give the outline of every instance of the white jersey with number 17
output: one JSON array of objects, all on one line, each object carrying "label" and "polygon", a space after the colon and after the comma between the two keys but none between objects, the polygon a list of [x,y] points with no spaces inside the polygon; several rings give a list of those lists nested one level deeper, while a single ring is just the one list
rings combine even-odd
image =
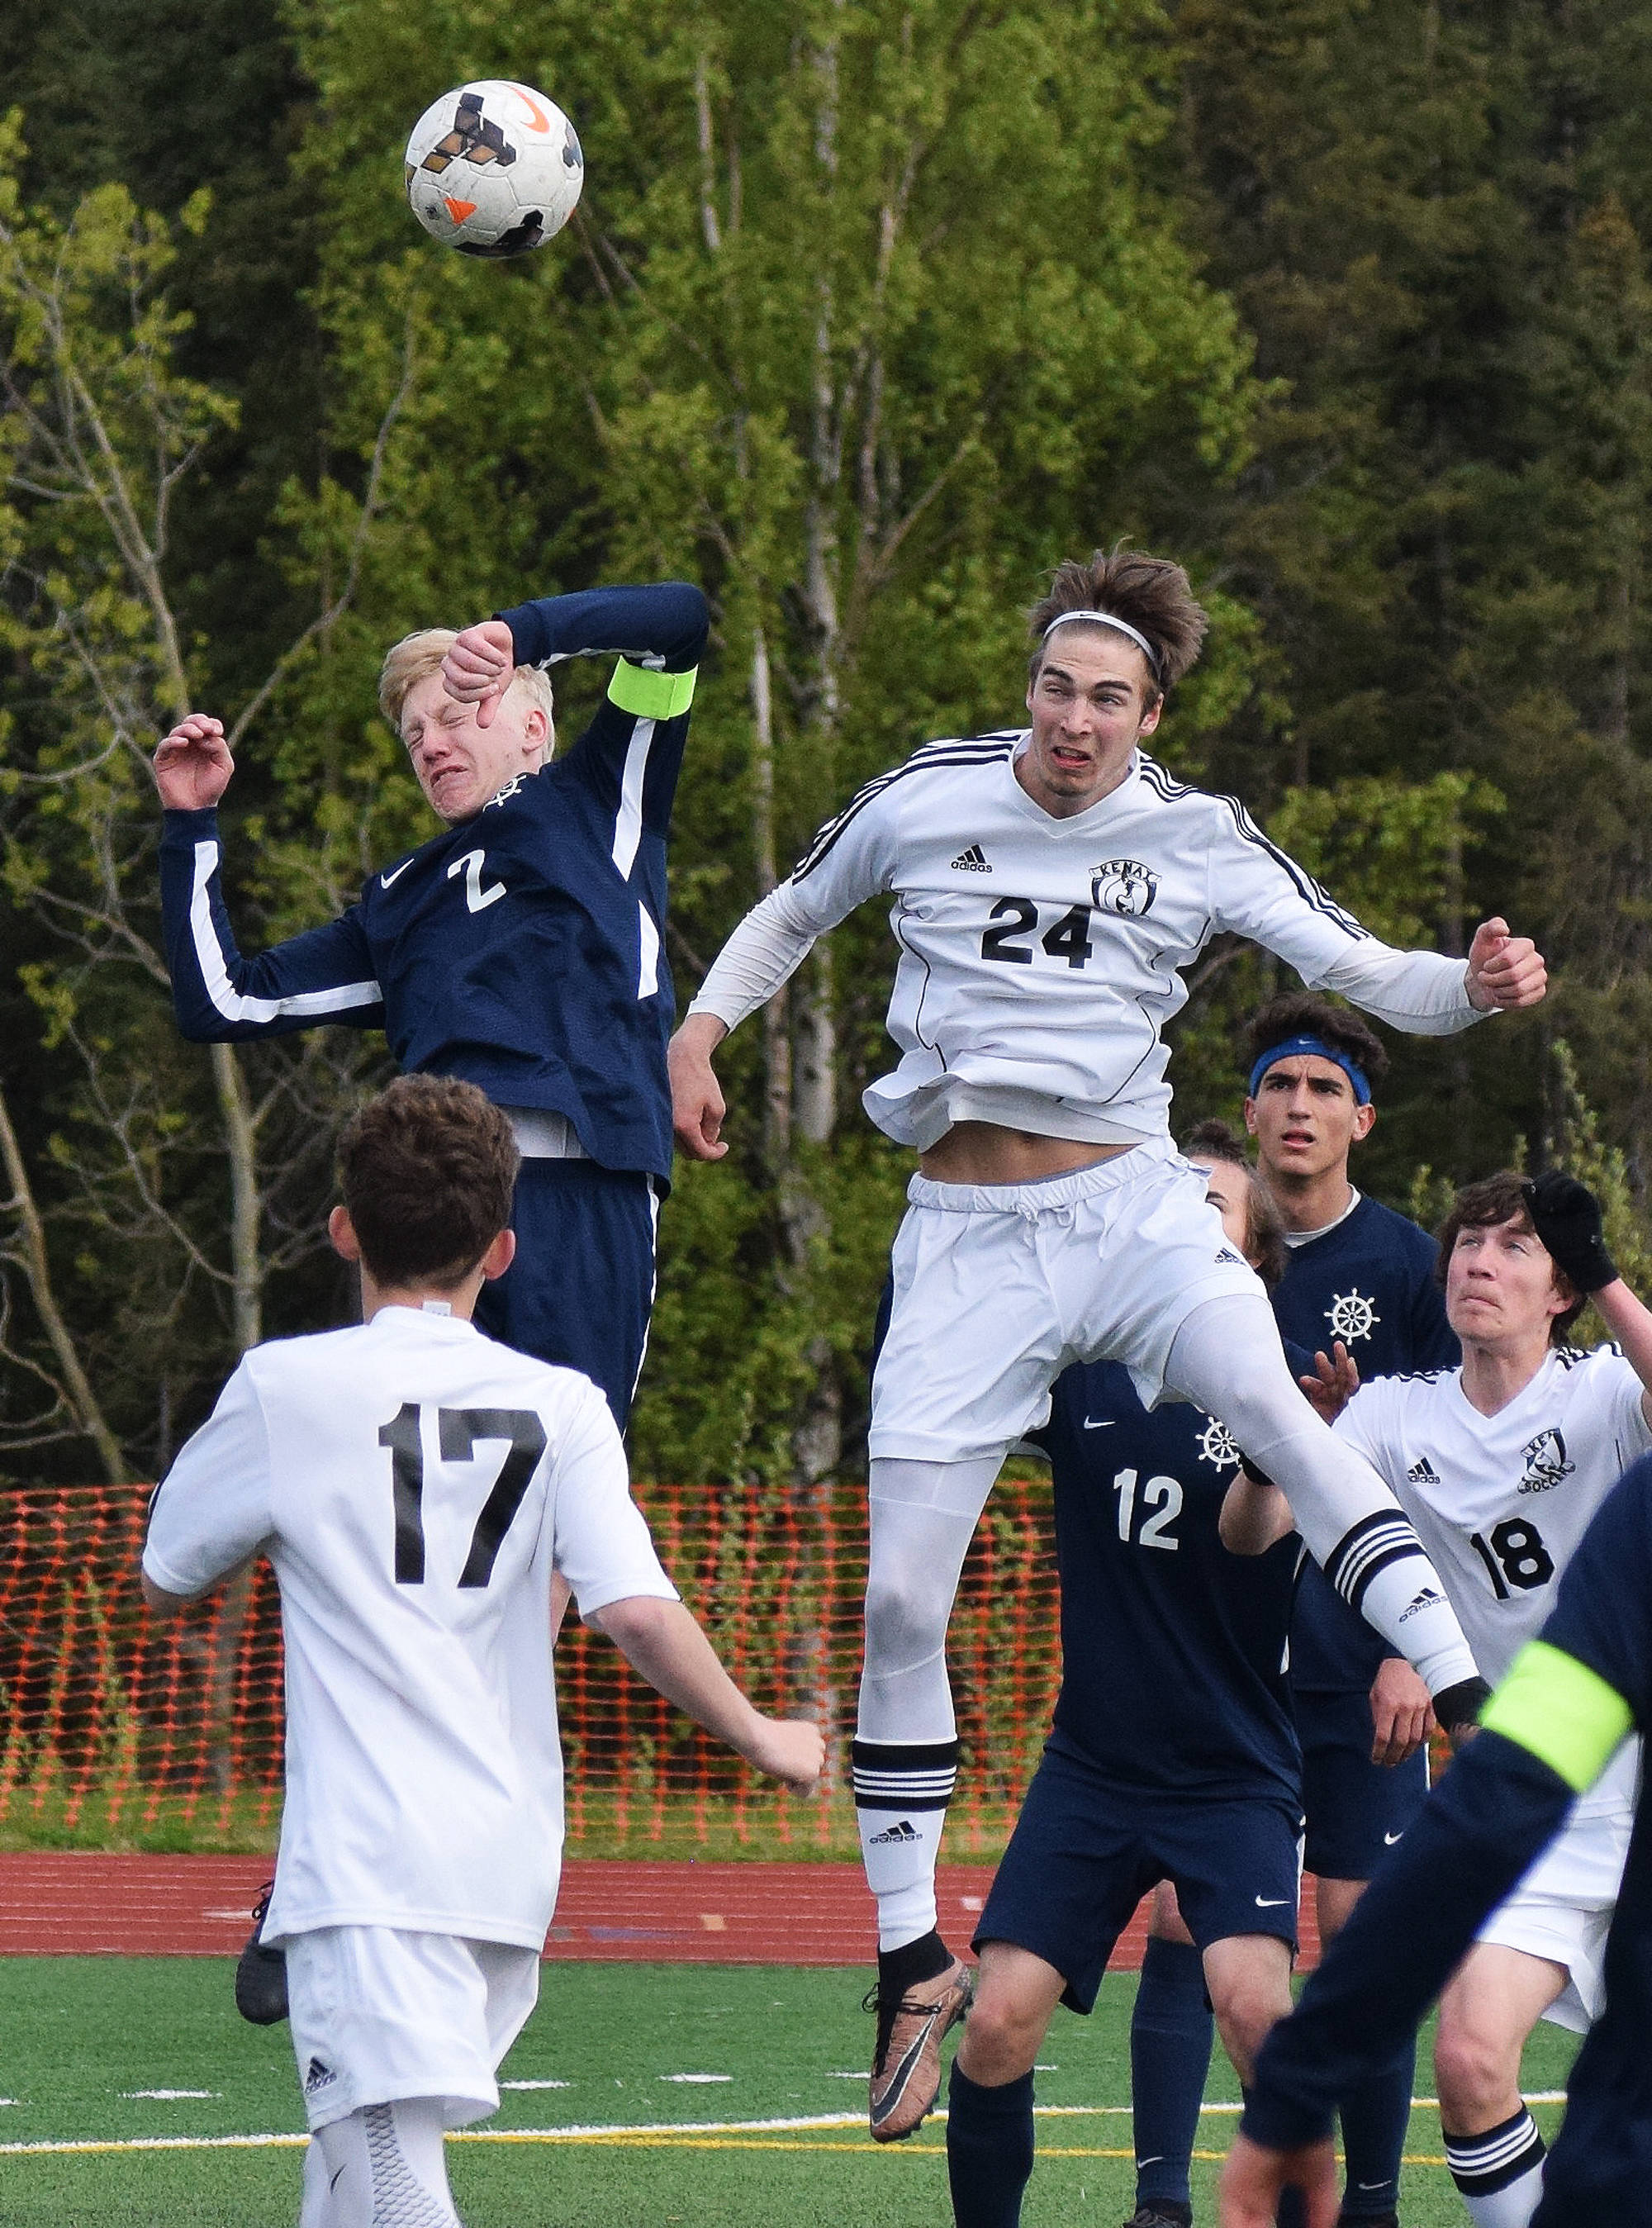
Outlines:
[{"label": "white jersey with number 17", "polygon": [[631,1595],[676,1598],[629,1491],[624,1452],[605,1401],[586,1377],[523,1357],[445,1313],[391,1306],[361,1328],[265,1345],[247,1354],[157,1494],[143,1565],[151,1581],[171,1593],[195,1594],[256,1550],[268,1553],[280,1585],[286,1666],[286,1792],[268,1940],[336,1924],[380,1925],[539,1947],[554,1909],[562,1843],[562,1771],[552,1667],[549,1599],[553,1568],[567,1578],[583,1615]]},{"label": "white jersey with number 17", "polygon": [[[1335,1424],[1336,1431],[1365,1454],[1399,1500],[1443,1581],[1483,1677],[1496,1684],[1554,1607],[1558,1581],[1601,1503],[1630,1463],[1652,1449],[1639,1377],[1617,1347],[1552,1349],[1522,1392],[1492,1416],[1482,1415],[1463,1393],[1461,1369],[1375,1380],[1361,1387]],[[1580,1816],[1617,1809],[1633,1799],[1639,1744],[1634,1741],[1577,1808]]]}]

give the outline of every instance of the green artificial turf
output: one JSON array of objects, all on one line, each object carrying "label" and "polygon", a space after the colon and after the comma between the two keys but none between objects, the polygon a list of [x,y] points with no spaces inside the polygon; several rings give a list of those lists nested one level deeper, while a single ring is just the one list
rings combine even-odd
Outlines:
[{"label": "green artificial turf", "polygon": [[[752,2122],[859,2114],[870,2021],[858,2008],[867,1976],[855,1970],[557,1964],[545,1968],[540,2007],[503,2070],[502,2079],[568,2084],[508,2091],[490,2132],[598,2128],[650,2132],[554,2144],[458,2142],[449,2153],[455,2192],[469,2228],[645,2228],[682,2221],[703,2228],[897,2228],[950,2219],[940,2123],[906,2146],[878,2150],[856,2129],[760,2129]],[[0,2143],[295,2133],[304,2125],[285,2029],[248,2028],[233,2012],[228,1962],[206,1959],[16,1959],[0,1962]],[[0,2155],[0,2218],[10,2228],[293,2228],[301,2157],[296,2148],[160,2150]],[[1129,2158],[1130,2131],[1127,2114],[1041,2119],[1040,2160],[1023,2216],[1028,2228],[1094,2221],[1112,2228],[1131,2211]],[[1036,2086],[1041,2105],[1126,2104],[1130,1977],[1110,1976],[1091,2020],[1058,2012]],[[1462,2228],[1461,2205],[1439,2165],[1409,2166],[1403,2216],[1409,2228]],[[1570,2039],[1542,2027],[1527,2052],[1528,2087],[1559,2088],[1571,2054]],[[1437,2121],[1425,2110],[1413,2114],[1411,2152],[1437,2157]],[[1220,2153],[1234,2121],[1211,2115],[1201,2124],[1201,2149]],[[1197,2164],[1199,2218],[1213,2222],[1213,2163]],[[1238,2090],[1219,2052],[1209,2094],[1233,2100]],[[202,2097],[141,2097],[131,2091],[165,2089],[211,2090]],[[716,2081],[672,2081],[681,2073],[724,2076]]]}]

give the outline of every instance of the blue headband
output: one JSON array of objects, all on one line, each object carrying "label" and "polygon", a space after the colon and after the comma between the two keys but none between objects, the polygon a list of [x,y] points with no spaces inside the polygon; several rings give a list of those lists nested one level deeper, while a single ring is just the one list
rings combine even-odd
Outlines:
[{"label": "blue headband", "polygon": [[1318,1057],[1331,1062],[1343,1071],[1348,1078],[1357,1103],[1363,1106],[1371,1100],[1370,1085],[1363,1071],[1351,1058],[1312,1034],[1291,1036],[1262,1054],[1254,1064],[1249,1079],[1249,1096],[1255,1098],[1259,1083],[1268,1068],[1283,1059],[1307,1055]]}]

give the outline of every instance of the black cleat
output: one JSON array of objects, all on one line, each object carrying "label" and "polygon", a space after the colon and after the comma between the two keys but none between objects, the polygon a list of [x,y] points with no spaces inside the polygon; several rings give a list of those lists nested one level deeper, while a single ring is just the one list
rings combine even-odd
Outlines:
[{"label": "black cleat", "polygon": [[1143,2202],[1129,2220],[1124,2224],[1124,2228],[1192,2228],[1193,2213],[1191,2206],[1171,2200],[1151,2200]]},{"label": "black cleat", "polygon": [[265,1884],[253,1911],[253,1928],[237,1962],[234,1997],[240,2016],[253,2024],[267,2026],[285,2020],[289,2015],[286,1967],[284,1950],[265,1946],[260,1937],[274,1885],[273,1879]]}]

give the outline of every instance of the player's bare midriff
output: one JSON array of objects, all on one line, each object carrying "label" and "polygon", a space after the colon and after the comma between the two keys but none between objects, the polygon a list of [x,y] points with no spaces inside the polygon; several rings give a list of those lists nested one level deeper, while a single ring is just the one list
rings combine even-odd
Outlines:
[{"label": "player's bare midriff", "polygon": [[955,1124],[939,1141],[919,1156],[922,1175],[934,1181],[955,1184],[1009,1185],[1059,1175],[1107,1162],[1132,1149],[1127,1145],[1098,1144],[1026,1131],[985,1122],[966,1120]]}]

